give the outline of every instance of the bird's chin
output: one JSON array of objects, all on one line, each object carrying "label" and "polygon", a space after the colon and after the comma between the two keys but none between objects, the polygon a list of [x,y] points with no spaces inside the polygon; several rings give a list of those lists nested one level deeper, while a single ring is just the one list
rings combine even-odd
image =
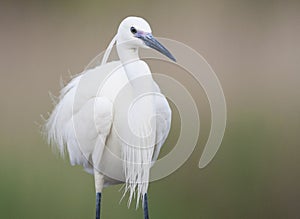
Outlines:
[{"label": "bird's chin", "polygon": [[140,44],[140,48],[147,49],[152,49],[144,43],[143,42],[141,46]]},{"label": "bird's chin", "polygon": [[149,47],[142,41],[138,39],[139,40],[134,43],[137,45],[134,45],[138,48],[142,48],[144,49],[147,48],[151,48]]}]

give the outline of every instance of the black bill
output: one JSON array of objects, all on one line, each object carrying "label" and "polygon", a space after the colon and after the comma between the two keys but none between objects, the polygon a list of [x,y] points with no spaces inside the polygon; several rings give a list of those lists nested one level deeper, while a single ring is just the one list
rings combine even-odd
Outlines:
[{"label": "black bill", "polygon": [[144,43],[151,48],[152,48],[163,54],[175,62],[176,62],[176,60],[172,54],[158,41],[151,35],[153,34],[147,33],[140,33],[138,32],[134,35],[138,38],[142,40],[143,40]]}]

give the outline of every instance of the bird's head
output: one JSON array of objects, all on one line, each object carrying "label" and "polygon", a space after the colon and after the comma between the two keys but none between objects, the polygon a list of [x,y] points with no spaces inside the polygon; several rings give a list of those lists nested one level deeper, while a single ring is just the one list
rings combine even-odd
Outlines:
[{"label": "bird's head", "polygon": [[143,18],[137,17],[126,17],[120,24],[118,29],[117,38],[117,44],[121,44],[127,47],[135,49],[142,48],[150,48],[154,49],[163,54],[169,58],[174,61],[176,61],[176,60],[170,52],[160,43],[152,36],[152,31],[150,25]]}]

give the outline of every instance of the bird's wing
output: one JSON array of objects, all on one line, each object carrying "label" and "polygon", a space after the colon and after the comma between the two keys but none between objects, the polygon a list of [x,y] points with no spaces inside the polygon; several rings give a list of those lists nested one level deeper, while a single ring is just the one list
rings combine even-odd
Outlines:
[{"label": "bird's wing", "polygon": [[87,71],[71,80],[61,91],[58,102],[45,125],[45,131],[48,137],[49,144],[56,145],[62,156],[67,149],[70,159],[72,165],[78,164],[83,165],[88,172],[92,172],[92,164],[96,164],[100,161],[104,146],[112,124],[113,116],[113,109],[111,101],[108,98],[98,95],[99,84],[102,82],[106,75],[104,73],[107,67],[112,68],[114,65],[107,64]]},{"label": "bird's wing", "polygon": [[81,74],[70,81],[60,92],[59,99],[55,107],[47,121],[44,127],[45,134],[47,135],[48,141],[49,144],[57,146],[57,148],[62,156],[64,156],[66,150],[66,146],[71,144],[69,136],[75,135],[72,132],[72,107],[74,100],[76,89],[81,78]]},{"label": "bird's wing", "polygon": [[156,144],[152,159],[152,161],[156,161],[159,155],[161,148],[165,141],[169,133],[171,125],[171,119],[172,113],[169,105],[167,100],[166,99],[163,95],[156,95],[155,99],[156,113]]}]

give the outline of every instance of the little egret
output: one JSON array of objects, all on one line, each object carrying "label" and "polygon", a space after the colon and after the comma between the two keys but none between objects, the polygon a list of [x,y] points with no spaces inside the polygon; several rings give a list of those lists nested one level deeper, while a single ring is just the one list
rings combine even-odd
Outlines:
[{"label": "little egret", "polygon": [[[153,79],[148,65],[140,59],[138,54],[139,48],[153,48],[172,60],[176,61],[170,52],[152,36],[150,26],[144,19],[137,17],[127,17],[120,23],[117,33],[109,45],[103,57],[101,65],[85,71],[71,80],[61,91],[58,102],[45,125],[45,131],[47,135],[49,144],[56,145],[62,156],[67,150],[72,165],[78,164],[83,166],[86,171],[94,175],[96,198],[96,219],[100,219],[100,206],[102,189],[107,186],[121,183],[125,183],[123,197],[127,191],[129,195],[128,206],[130,205],[132,198],[136,198],[138,204],[141,198],[144,211],[144,218],[149,219],[147,194],[150,168],[158,157],[161,148],[169,132],[171,123],[171,110],[166,99]],[[115,43],[120,60],[106,63],[112,48]]]}]

